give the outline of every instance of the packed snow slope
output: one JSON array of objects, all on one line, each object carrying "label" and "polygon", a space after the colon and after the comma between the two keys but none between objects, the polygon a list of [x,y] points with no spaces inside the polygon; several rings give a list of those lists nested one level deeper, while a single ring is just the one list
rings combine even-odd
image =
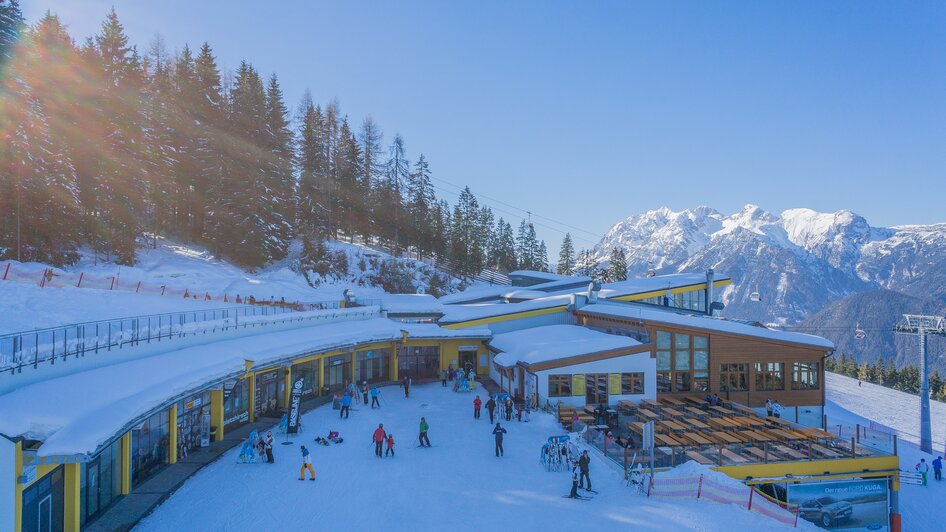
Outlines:
[{"label": "packed snow slope", "polygon": [[[122,266],[102,261],[90,252],[84,252],[79,262],[65,269],[53,268],[64,277],[75,278],[81,271],[87,278],[80,289],[72,286],[39,288],[38,282],[48,265],[10,261],[0,262],[0,275],[8,263],[14,271],[35,282],[0,281],[0,300],[3,304],[0,334],[88,321],[197,309],[220,308],[232,304],[237,294],[244,298],[252,294],[258,300],[281,299],[306,302],[341,301],[344,289],[353,289],[362,300],[378,299],[385,290],[373,284],[379,261],[391,260],[390,256],[368,248],[332,241],[326,243],[330,251],[347,255],[348,271],[336,277],[309,273],[309,281],[298,269],[299,249],[295,246],[286,260],[254,272],[248,272],[196,246],[184,245],[159,237],[156,248],[139,247],[135,266]],[[424,273],[431,268],[417,261],[395,259],[414,273],[413,285],[424,289]],[[108,279],[114,276],[125,290],[111,290],[85,287],[92,285],[87,279]],[[133,288],[139,281],[152,289],[136,293]],[[199,300],[182,298],[185,289],[199,296]],[[167,286],[166,295],[158,295],[160,286]],[[202,301],[204,294],[209,294],[214,300]],[[222,302],[226,293],[229,303]]]},{"label": "packed snow slope", "polygon": [[[456,393],[437,384],[415,386],[408,400],[397,386],[382,388],[382,409],[373,411],[361,403],[346,421],[328,404],[303,416],[304,431],[291,446],[274,445],[276,464],[237,464],[238,448],[197,473],[135,529],[142,531],[189,530],[257,531],[262,530],[388,530],[392,531],[573,530],[698,530],[702,531],[779,530],[782,525],[742,509],[705,501],[671,501],[644,497],[625,485],[622,472],[592,453],[591,478],[599,494],[587,502],[563,498],[571,486],[569,472],[546,472],[539,461],[540,449],[549,436],[564,433],[549,415],[534,415],[530,423],[502,422],[507,429],[504,457],[495,458],[492,431],[485,408],[481,420],[472,419],[472,394]],[[380,422],[395,437],[396,458],[375,458],[370,436]],[[317,481],[298,481],[301,459],[299,443],[310,448]],[[432,448],[417,448],[418,423],[422,415],[427,418]],[[327,447],[314,444],[313,437],[326,435],[331,430],[339,431],[345,442]],[[814,530],[811,525],[799,523],[799,528]]]},{"label": "packed snow slope", "polygon": [[[858,386],[856,379],[827,373],[827,404],[825,410],[829,425],[841,423],[850,426],[857,424],[868,425],[872,420],[892,429],[899,437],[898,451],[901,470],[912,471],[921,458],[925,458],[928,464],[935,456],[944,456],[944,436],[946,432],[946,403],[931,400],[931,414],[934,455],[927,454],[919,451],[919,397],[865,382]],[[943,530],[946,514],[942,501],[946,500],[946,481],[933,481],[931,470],[929,486],[925,487],[902,483],[899,501],[904,531],[934,531]]]}]

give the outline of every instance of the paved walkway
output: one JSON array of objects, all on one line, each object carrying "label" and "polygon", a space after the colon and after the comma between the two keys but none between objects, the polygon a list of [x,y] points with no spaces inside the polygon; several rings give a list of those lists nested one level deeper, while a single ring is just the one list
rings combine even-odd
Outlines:
[{"label": "paved walkway", "polygon": [[[190,477],[200,469],[216,460],[229,450],[239,445],[255,430],[263,431],[271,428],[278,424],[279,418],[265,418],[226,432],[223,440],[200,450],[190,452],[186,458],[164,468],[153,477],[141,484],[133,487],[132,493],[121,498],[103,514],[83,529],[92,532],[127,531],[152,511],[175,491]],[[326,397],[321,401],[309,401],[302,410],[309,410],[327,402],[331,397]]]}]

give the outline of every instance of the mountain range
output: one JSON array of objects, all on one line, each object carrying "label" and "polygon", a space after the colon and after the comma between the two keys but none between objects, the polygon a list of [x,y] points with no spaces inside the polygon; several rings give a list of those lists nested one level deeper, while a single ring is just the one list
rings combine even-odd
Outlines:
[{"label": "mountain range", "polygon": [[[623,247],[628,255],[629,276],[645,275],[650,269],[660,273],[691,272],[712,268],[734,280],[721,296],[725,306],[722,315],[796,327],[815,328],[811,320],[820,311],[832,320],[832,328],[821,333],[841,346],[845,335],[853,336],[855,327],[878,331],[895,323],[901,311],[922,312],[946,309],[946,224],[872,227],[865,218],[847,209],[827,214],[804,208],[790,209],[775,215],[755,205],[747,205],[737,213],[726,215],[706,205],[677,212],[665,207],[633,215],[613,225],[594,249],[596,259],[605,263],[613,246]],[[889,338],[864,351],[866,360],[894,356],[887,351],[896,344]],[[844,301],[849,296],[872,293],[870,306],[857,299]],[[889,306],[876,303],[890,300]]]}]

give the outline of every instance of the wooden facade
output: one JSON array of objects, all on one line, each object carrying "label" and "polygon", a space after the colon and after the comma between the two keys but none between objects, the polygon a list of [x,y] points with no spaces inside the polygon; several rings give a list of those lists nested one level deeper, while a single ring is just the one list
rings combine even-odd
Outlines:
[{"label": "wooden facade", "polygon": [[[670,382],[670,391],[658,389],[658,396],[719,394],[721,398],[731,400],[754,408],[763,407],[767,399],[777,400],[786,408],[801,406],[823,406],[825,401],[824,360],[832,351],[828,348],[817,346],[735,334],[706,329],[644,321],[620,317],[582,314],[580,310],[575,313],[579,324],[597,329],[628,334],[639,338],[649,346],[652,357],[657,358],[657,342],[658,332],[704,337],[708,338],[708,384],[705,389],[692,386],[690,390],[678,391],[674,389],[675,382]],[[781,386],[772,386],[771,380],[762,375],[768,364],[782,364]],[[813,375],[806,375],[808,382],[796,381],[795,369],[806,371],[814,369]],[[745,374],[741,379],[729,377],[725,369],[741,372],[744,366]],[[743,379],[746,386],[727,386],[722,381],[733,383]],[[767,382],[772,387],[779,389],[764,389]],[[757,371],[757,365],[761,365],[762,372]],[[817,379],[812,387],[811,379]]]}]

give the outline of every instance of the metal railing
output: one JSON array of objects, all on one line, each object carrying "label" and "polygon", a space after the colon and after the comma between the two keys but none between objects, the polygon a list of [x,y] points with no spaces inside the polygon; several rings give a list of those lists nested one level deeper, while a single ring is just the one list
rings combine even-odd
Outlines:
[{"label": "metal railing", "polygon": [[315,303],[313,311],[300,312],[288,307],[251,305],[225,308],[176,312],[102,320],[0,335],[0,371],[20,372],[26,366],[38,367],[42,362],[51,364],[92,353],[107,352],[125,347],[170,340],[187,336],[276,324],[348,317],[360,317],[379,312],[376,307],[335,310],[338,303],[327,302],[321,306]]}]

